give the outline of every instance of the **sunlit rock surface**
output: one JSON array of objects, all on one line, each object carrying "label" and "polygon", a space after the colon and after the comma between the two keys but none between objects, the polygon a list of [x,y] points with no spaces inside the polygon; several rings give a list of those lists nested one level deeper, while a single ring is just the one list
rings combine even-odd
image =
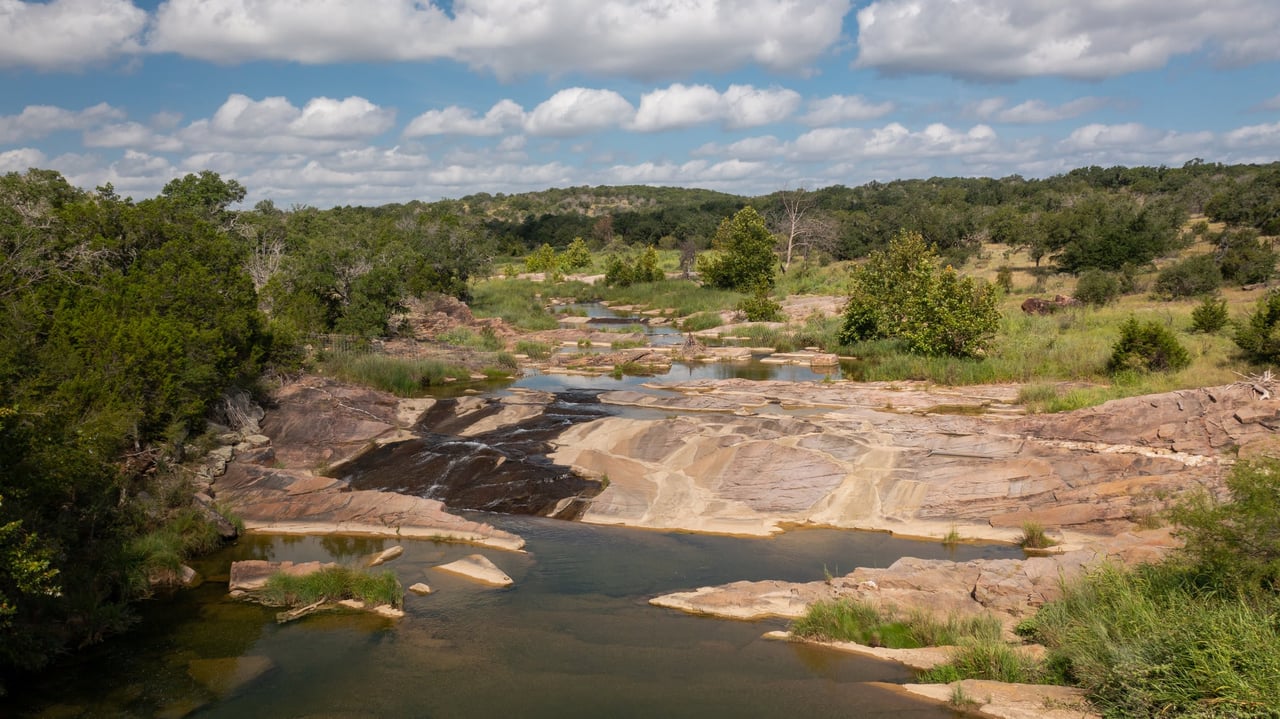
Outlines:
[{"label": "sunlit rock surface", "polygon": [[794,523],[882,530],[913,536],[942,537],[955,528],[962,538],[1013,539],[1024,522],[1038,522],[1070,542],[1076,534],[1112,534],[1131,529],[1165,507],[1171,497],[1201,487],[1217,492],[1235,449],[1273,440],[1280,404],[1238,387],[1198,389],[1113,401],[1096,408],[1055,415],[1023,416],[1013,402],[1017,388],[1000,386],[939,389],[916,383],[799,383],[722,380],[675,385],[665,392],[621,391],[601,394],[601,402],[670,410],[670,416],[655,418],[608,417],[570,427],[558,438],[552,459],[593,477],[608,477],[608,486],[585,508],[584,522],[763,535]]}]

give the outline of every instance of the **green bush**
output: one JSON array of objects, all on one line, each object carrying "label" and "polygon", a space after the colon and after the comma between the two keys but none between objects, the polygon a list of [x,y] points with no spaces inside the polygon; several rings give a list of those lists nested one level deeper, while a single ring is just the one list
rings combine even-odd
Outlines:
[{"label": "green bush", "polygon": [[1216,253],[1219,259],[1223,278],[1227,281],[1242,285],[1268,281],[1274,275],[1277,262],[1277,254],[1271,242],[1262,240],[1257,230],[1246,228],[1232,231],[1225,231],[1220,235]]},{"label": "green bush", "polygon": [[1013,288],[1013,280],[1012,269],[1007,265],[1001,265],[997,270],[995,284],[1007,293],[1012,292]]},{"label": "green bush", "polygon": [[1238,327],[1235,336],[1235,342],[1249,359],[1256,362],[1265,363],[1280,361],[1280,304],[1280,291],[1272,290],[1258,300],[1255,311],[1244,318]]},{"label": "green bush", "polygon": [[1075,292],[1075,298],[1088,305],[1103,306],[1115,301],[1121,294],[1121,283],[1119,278],[1112,273],[1091,268],[1080,275]]},{"label": "green bush", "polygon": [[945,355],[967,357],[983,355],[998,328],[1000,320],[997,292],[993,286],[975,282],[970,278],[961,278],[950,266],[942,267],[935,250],[927,244],[919,233],[901,232],[892,240],[887,251],[873,253],[866,263],[856,268],[851,278],[852,289],[843,314],[844,324],[840,339],[842,345],[873,339],[901,339],[911,353],[934,356]]},{"label": "green bush", "polygon": [[576,272],[590,269],[592,262],[591,253],[582,237],[575,237],[565,249],[559,259],[560,268],[567,272]]},{"label": "green bush", "polygon": [[782,320],[781,305],[769,297],[768,289],[760,286],[752,295],[743,298],[738,304],[736,309],[744,314],[747,320],[751,322],[774,322]]},{"label": "green bush", "polygon": [[1224,328],[1229,323],[1229,318],[1226,299],[1220,297],[1206,296],[1202,301],[1192,312],[1192,330],[1196,332],[1214,333]]},{"label": "green bush", "polygon": [[1219,501],[1204,493],[1192,495],[1174,508],[1171,519],[1182,528],[1180,533],[1185,543],[1183,550],[1205,575],[1222,578],[1223,583],[1242,588],[1248,596],[1258,589],[1272,594],[1280,590],[1280,526],[1276,523],[1280,514],[1280,460],[1268,458],[1237,463],[1225,481],[1231,497],[1226,501]]},{"label": "green bush", "polygon": [[1155,282],[1153,290],[1156,295],[1167,298],[1176,298],[1191,297],[1215,292],[1222,284],[1222,272],[1213,256],[1208,254],[1192,255],[1160,271]]},{"label": "green bush", "polygon": [[1112,375],[1126,371],[1174,371],[1186,368],[1191,362],[1188,352],[1179,342],[1171,330],[1155,321],[1140,322],[1132,317],[1121,326],[1121,336],[1112,349],[1112,353],[1107,365],[1107,371]]}]

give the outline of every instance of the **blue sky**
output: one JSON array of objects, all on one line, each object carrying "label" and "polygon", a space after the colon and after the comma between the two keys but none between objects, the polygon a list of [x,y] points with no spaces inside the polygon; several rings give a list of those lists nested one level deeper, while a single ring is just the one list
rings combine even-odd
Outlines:
[{"label": "blue sky", "polygon": [[1278,0],[515,0],[175,0],[140,2],[125,0],[0,1],[0,172],[52,167],[83,188],[111,182],[121,194],[145,198],[182,173],[211,169],[245,184],[252,200],[271,198],[281,205],[371,204],[589,184],[649,184],[703,187],[745,194],[926,176],[1047,176],[1085,165],[1181,164],[1193,158],[1225,162],[1269,162],[1280,158],[1280,7]]}]

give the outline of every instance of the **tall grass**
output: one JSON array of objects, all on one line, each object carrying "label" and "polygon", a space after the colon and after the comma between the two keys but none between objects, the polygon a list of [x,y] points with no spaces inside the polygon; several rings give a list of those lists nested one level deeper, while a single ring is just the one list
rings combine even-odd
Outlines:
[{"label": "tall grass", "polygon": [[734,307],[744,297],[740,293],[704,287],[690,280],[669,279],[656,282],[639,283],[626,287],[599,288],[602,299],[618,304],[640,305],[654,309],[669,309],[679,316],[687,316],[702,312],[717,312]]},{"label": "tall grass", "polygon": [[319,601],[338,601],[346,599],[357,599],[372,605],[388,604],[399,607],[403,599],[403,589],[393,572],[370,573],[342,566],[328,567],[307,575],[297,576],[279,572],[270,577],[261,594],[262,600],[269,605],[280,606],[300,606],[312,604]]},{"label": "tall grass", "polygon": [[340,379],[389,392],[404,397],[420,395],[426,388],[444,383],[446,379],[463,380],[470,378],[470,371],[464,367],[452,366],[438,360],[428,359],[406,359],[373,354],[341,353],[331,353],[323,359],[322,366],[325,371]]},{"label": "tall grass", "polygon": [[1127,569],[1106,565],[1066,587],[1063,598],[1046,606],[1020,629],[1049,648],[1048,665],[1065,679],[1084,688],[1093,702],[1109,716],[1280,717],[1280,598],[1273,593],[1245,596],[1214,585],[1203,573],[1173,562]]},{"label": "tall grass", "polygon": [[881,608],[861,600],[842,598],[834,600],[816,602],[809,607],[805,615],[792,623],[791,630],[797,636],[826,640],[858,642],[862,644],[900,648],[952,645],[967,641],[999,641],[1002,629],[999,620],[990,615],[949,615],[943,618],[927,611],[915,611],[904,613],[891,609]]},{"label": "tall grass", "polygon": [[210,552],[222,545],[222,539],[216,526],[194,507],[186,507],[171,514],[164,523],[152,530],[133,539],[129,544],[128,553],[134,560],[133,565],[143,574],[166,571],[177,573],[188,558]]},{"label": "tall grass", "polygon": [[999,640],[967,640],[954,651],[948,662],[923,672],[918,677],[919,681],[927,683],[948,683],[966,679],[979,679],[1013,683],[1043,683],[1048,677],[1042,664],[1026,651]]},{"label": "tall grass", "polygon": [[[571,296],[570,290],[588,287],[579,283],[564,283],[553,285],[519,279],[497,278],[474,284],[470,308],[477,317],[499,317],[512,326],[527,330],[544,330],[555,329],[558,325],[557,319],[546,311],[544,298]],[[563,292],[554,291],[563,288]]]}]

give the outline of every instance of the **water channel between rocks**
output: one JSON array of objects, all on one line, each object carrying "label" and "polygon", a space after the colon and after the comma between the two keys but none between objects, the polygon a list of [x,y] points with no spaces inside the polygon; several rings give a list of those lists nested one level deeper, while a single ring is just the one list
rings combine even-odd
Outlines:
[{"label": "water channel between rocks", "polygon": [[404,541],[405,555],[387,565],[405,585],[425,581],[436,591],[428,596],[406,595],[404,619],[392,621],[361,614],[324,614],[277,626],[273,611],[226,598],[225,574],[232,559],[356,561],[395,542],[337,537],[249,537],[200,563],[197,569],[215,580],[170,599],[144,603],[142,624],[132,632],[87,652],[71,665],[48,675],[34,697],[17,697],[25,710],[43,709],[47,716],[121,716],[272,717],[887,717],[952,718],[955,714],[864,683],[911,681],[911,672],[895,665],[821,649],[760,639],[763,632],[784,626],[785,621],[737,622],[690,616],[649,606],[646,600],[660,593],[743,579],[817,580],[861,566],[885,566],[900,556],[964,559],[1018,555],[1009,547],[961,546],[954,550],[882,534],[826,530],[799,530],[766,540],[600,527],[542,518],[487,515],[477,517],[527,538],[527,553],[483,551],[516,581],[512,589],[490,589],[429,568],[478,551],[475,547],[426,541]]}]

